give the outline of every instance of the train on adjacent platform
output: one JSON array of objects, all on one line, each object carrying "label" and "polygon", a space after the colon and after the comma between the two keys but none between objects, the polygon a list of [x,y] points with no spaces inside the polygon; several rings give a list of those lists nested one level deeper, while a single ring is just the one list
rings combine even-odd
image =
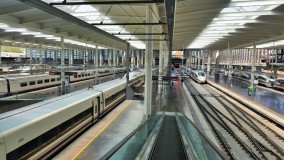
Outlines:
[{"label": "train on adjacent platform", "polygon": [[[112,80],[95,86],[91,88],[81,90],[67,94],[34,104],[15,110],[1,114],[0,115],[0,159],[3,160],[26,159],[47,159],[61,148],[96,122],[118,104],[125,99],[126,93],[126,78],[123,77],[118,79]],[[138,80],[144,79],[144,73],[139,72],[135,74],[130,74],[129,81],[134,84]]]},{"label": "train on adjacent platform", "polygon": [[[50,74],[45,74],[35,75],[16,77],[9,77],[1,76],[0,79],[0,95],[4,96],[7,95],[18,94],[42,89],[47,88],[58,86],[61,84],[61,80],[60,75],[56,75],[55,72],[50,72]],[[71,87],[76,87],[78,86],[73,84],[78,84],[78,82],[84,81],[88,81],[89,85],[93,85],[96,77],[96,71],[94,70],[80,70],[76,71],[72,71],[68,78],[68,81]],[[119,68],[115,69],[99,69],[98,72],[98,77],[99,83],[107,81],[113,79],[114,71],[115,73],[116,74],[125,73],[125,68]]]},{"label": "train on adjacent platform", "polygon": [[206,79],[206,73],[204,71],[200,70],[192,70],[190,75],[192,79],[193,79],[198,83],[206,83],[207,82]]}]

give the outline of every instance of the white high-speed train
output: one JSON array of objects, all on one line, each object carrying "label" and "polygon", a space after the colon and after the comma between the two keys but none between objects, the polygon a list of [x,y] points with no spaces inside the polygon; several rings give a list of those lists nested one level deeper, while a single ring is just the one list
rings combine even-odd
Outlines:
[{"label": "white high-speed train", "polygon": [[[0,115],[0,159],[3,160],[26,159],[47,159],[66,144],[79,134],[86,130],[90,126],[96,122],[96,121],[119,103],[125,99],[126,78],[119,78],[111,81],[96,85],[93,89],[86,89],[74,92],[61,96],[34,104],[25,107],[1,114]],[[130,82],[140,79],[144,75],[139,73],[140,74],[130,75]]]},{"label": "white high-speed train", "polygon": [[[38,75],[34,75],[18,77],[3,77],[5,76],[0,77],[0,95],[7,95],[15,93],[19,94],[20,93],[28,92],[41,89],[48,88],[56,86],[59,86],[61,83],[60,75],[52,75],[53,72],[51,72],[50,75],[46,74]],[[96,76],[96,71],[94,70],[87,70],[83,71],[81,70],[79,71],[73,71],[71,72],[75,74],[69,76],[69,80],[67,80],[71,83],[82,81],[90,80],[90,85],[92,85]],[[116,69],[99,69],[98,71],[98,75],[99,83],[104,82],[113,78],[114,71],[116,74],[121,73],[125,73],[125,69],[123,68],[118,68]]]},{"label": "white high-speed train", "polygon": [[191,72],[191,78],[198,82],[199,83],[206,83],[206,73],[204,71],[200,70],[195,70]]}]

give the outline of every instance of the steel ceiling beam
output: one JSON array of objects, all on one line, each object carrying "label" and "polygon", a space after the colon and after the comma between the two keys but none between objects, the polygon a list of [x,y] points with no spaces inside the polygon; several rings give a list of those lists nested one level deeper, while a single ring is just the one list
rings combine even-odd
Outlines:
[{"label": "steel ceiling beam", "polygon": [[166,25],[166,23],[158,22],[160,23],[91,23],[91,25]]},{"label": "steel ceiling beam", "polygon": [[46,12],[53,15],[57,17],[59,17],[73,24],[80,26],[89,30],[92,31],[97,34],[101,34],[102,36],[106,36],[106,37],[118,42],[126,44],[128,44],[129,43],[117,37],[112,35],[113,34],[108,33],[103,30],[91,25],[88,23],[78,18],[74,17],[67,13],[46,3],[42,1],[34,0],[17,0],[19,1],[36,8]]},{"label": "steel ceiling beam", "polygon": [[113,35],[167,35],[167,33],[113,33]]},{"label": "steel ceiling beam", "polygon": [[50,3],[50,5],[115,5],[115,4],[119,5],[126,4],[126,5],[131,4],[138,4],[155,3],[164,3],[164,0],[149,0],[151,1],[147,0],[149,1],[97,1],[81,2],[68,2],[64,1],[61,3]]},{"label": "steel ceiling beam", "polygon": [[176,1],[174,0],[166,0],[165,3],[166,18],[167,24],[168,35],[168,39],[169,43],[168,41],[169,47],[167,48],[172,48],[173,40],[174,29],[175,15]]},{"label": "steel ceiling beam", "polygon": [[124,39],[127,41],[168,41],[165,39]]}]

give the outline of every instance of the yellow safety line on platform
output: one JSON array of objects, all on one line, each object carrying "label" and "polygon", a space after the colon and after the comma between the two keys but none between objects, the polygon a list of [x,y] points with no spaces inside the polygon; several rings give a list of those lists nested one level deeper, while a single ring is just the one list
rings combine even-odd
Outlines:
[{"label": "yellow safety line on platform", "polygon": [[126,107],[121,111],[112,119],[111,120],[107,125],[94,136],[88,143],[88,144],[83,147],[72,159],[73,160],[74,160],[80,155],[82,151],[86,149],[91,143],[93,141],[108,127],[123,111],[127,108],[129,107]]}]

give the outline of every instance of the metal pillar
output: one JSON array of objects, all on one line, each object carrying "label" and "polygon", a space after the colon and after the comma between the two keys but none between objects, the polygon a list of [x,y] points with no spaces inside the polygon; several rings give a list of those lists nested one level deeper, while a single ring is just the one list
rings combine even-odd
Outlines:
[{"label": "metal pillar", "polygon": [[131,69],[133,72],[135,64],[133,63],[135,62],[134,53],[135,53],[133,49],[131,52]]},{"label": "metal pillar", "polygon": [[[152,62],[153,56],[152,45],[152,41],[147,41],[146,43],[145,62],[145,91],[144,95],[145,99],[144,102],[145,112],[144,112],[146,120],[151,115],[152,107],[152,72],[151,68],[153,61]],[[152,22],[152,17],[151,8],[150,4],[147,4],[146,7],[146,23],[148,23]],[[147,25],[146,28],[146,33],[152,33],[152,27],[151,25]],[[146,35],[146,39],[152,39],[152,36],[150,35]]]},{"label": "metal pillar", "polygon": [[230,43],[228,40],[228,68],[229,72],[228,73],[228,77],[231,77],[232,67],[232,49],[230,47]]},{"label": "metal pillar", "polygon": [[211,67],[210,69],[211,66],[211,62],[212,50],[208,50],[208,57],[207,61],[208,59],[207,66],[207,73],[211,73],[210,72]]},{"label": "metal pillar", "polygon": [[[158,86],[158,94],[160,94],[161,96],[162,92],[162,85],[163,69],[163,41],[160,41],[159,51],[160,49],[159,56],[159,71]],[[161,37],[160,35],[160,39],[163,39],[162,35]]]},{"label": "metal pillar", "polygon": [[144,61],[145,63],[144,58],[144,50],[141,50],[141,67],[142,65],[144,69],[145,66]]},{"label": "metal pillar", "polygon": [[95,69],[96,63],[96,57],[97,53],[96,50],[92,50],[93,55],[92,53],[93,59],[93,65]]},{"label": "metal pillar", "polygon": [[169,46],[168,55],[167,59],[168,65],[167,63],[168,69],[168,71],[167,76],[170,77],[171,77],[172,65],[172,46]]},{"label": "metal pillar", "polygon": [[73,53],[72,49],[70,49],[69,48],[68,53],[69,67],[73,65],[73,55],[72,57]]},{"label": "metal pillar", "polygon": [[108,66],[109,68],[112,64],[111,63],[111,50],[109,49],[107,49],[107,56],[108,62]]},{"label": "metal pillar", "polygon": [[2,55],[1,57],[2,50],[2,46],[0,44],[0,66],[2,63]]},{"label": "metal pillar", "polygon": [[126,53],[125,57],[126,55],[125,60],[126,72],[127,70],[126,74],[127,84],[128,87],[129,81],[129,72],[130,68],[129,61],[130,44],[128,42],[127,47],[127,49],[125,55]]},{"label": "metal pillar", "polygon": [[112,62],[113,60],[112,64],[114,68],[116,65],[116,56],[115,49],[112,49]]},{"label": "metal pillar", "polygon": [[121,62],[124,67],[126,67],[125,56],[126,56],[126,52],[124,51],[122,51],[122,62]]},{"label": "metal pillar", "polygon": [[136,63],[137,61],[136,66],[138,68],[140,68],[140,50],[137,50],[136,55]]},{"label": "metal pillar", "polygon": [[100,50],[99,53],[100,65],[99,64],[100,68],[103,64],[103,58],[102,53],[103,55],[102,50]]},{"label": "metal pillar", "polygon": [[32,59],[33,55],[32,50],[33,49],[29,48],[30,54],[30,74],[34,74],[32,72]]},{"label": "metal pillar", "polygon": [[86,44],[85,53],[83,50],[84,56],[83,54],[84,58],[83,56],[84,60],[84,70],[86,70],[88,65],[88,56],[87,43]]},{"label": "metal pillar", "polygon": [[251,84],[254,85],[254,76],[255,68],[256,54],[256,47],[255,43],[253,43],[253,47],[252,60],[251,75]]},{"label": "metal pillar", "polygon": [[195,54],[196,52],[195,62],[196,68],[199,69],[199,51],[197,49],[196,51]]},{"label": "metal pillar", "polygon": [[66,85],[69,85],[65,83],[67,83],[65,77],[64,62],[64,38],[65,37],[61,36],[61,93],[64,94],[65,94]]},{"label": "metal pillar", "polygon": [[116,66],[119,66],[119,59],[120,55],[119,57],[120,53],[120,50],[116,50]]},{"label": "metal pillar", "polygon": [[42,64],[43,63],[42,50],[42,45],[40,45],[39,54],[39,64]]},{"label": "metal pillar", "polygon": [[205,50],[202,50],[202,57],[201,68],[204,72],[205,68]]},{"label": "metal pillar", "polygon": [[96,68],[95,72],[96,70],[95,78],[95,82],[97,85],[99,81],[98,78],[98,70],[99,64],[98,60],[99,58],[99,54],[98,45],[96,45],[96,51],[95,55],[96,55],[94,59],[95,61],[95,70]]}]

